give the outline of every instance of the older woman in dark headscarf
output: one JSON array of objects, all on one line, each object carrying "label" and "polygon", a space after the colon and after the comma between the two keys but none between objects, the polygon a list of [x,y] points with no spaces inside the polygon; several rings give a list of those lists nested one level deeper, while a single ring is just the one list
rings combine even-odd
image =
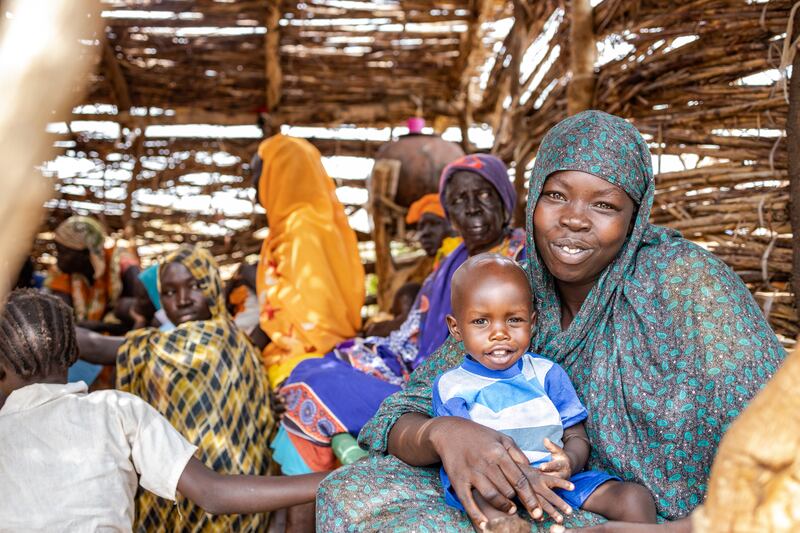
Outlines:
[{"label": "older woman in dark headscarf", "polygon": [[[725,429],[783,361],[786,354],[742,280],[718,258],[671,230],[649,224],[655,189],[650,151],[639,133],[625,119],[592,110],[561,121],[542,141],[530,182],[528,208],[528,266],[537,318],[531,349],[565,368],[589,414],[585,427],[592,445],[588,465],[649,488],[661,517],[672,520],[686,515],[702,501],[713,456]],[[469,515],[478,523],[486,521],[471,499],[474,489],[499,510],[513,511],[515,496],[530,513],[539,506],[525,468],[512,459],[521,452],[511,438],[467,420],[452,417],[432,418],[431,386],[437,375],[460,364],[464,354],[452,340],[419,367],[404,390],[388,399],[361,433],[359,442],[377,455],[325,478],[318,494],[318,527],[323,531],[416,529],[470,531],[468,517],[445,506],[437,467],[441,461]],[[579,511],[566,520],[570,526],[599,521],[598,516]],[[373,494],[366,505],[352,506],[349,492]]]},{"label": "older woman in dark headscarf", "polygon": [[[321,471],[336,465],[330,442],[333,436],[339,434],[356,435],[385,398],[402,387],[411,372],[444,342],[448,334],[444,318],[450,311],[450,281],[453,273],[469,256],[490,251],[518,259],[524,255],[524,230],[511,228],[509,224],[516,200],[516,196],[504,163],[494,156],[479,154],[462,157],[445,168],[440,183],[441,202],[452,225],[463,237],[464,242],[451,253],[426,280],[405,323],[388,337],[355,338],[342,343],[324,358],[303,361],[294,370],[282,389],[288,408],[281,425],[286,431],[279,434],[278,441],[285,444],[276,449],[276,460],[282,463],[285,473],[303,473],[305,469]],[[288,447],[289,439],[303,461],[289,461],[282,452]],[[290,462],[301,469],[292,469]]]}]

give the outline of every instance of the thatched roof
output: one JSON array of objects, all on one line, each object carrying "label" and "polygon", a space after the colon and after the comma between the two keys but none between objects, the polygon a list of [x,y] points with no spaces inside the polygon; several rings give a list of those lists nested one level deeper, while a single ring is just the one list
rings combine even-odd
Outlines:
[{"label": "thatched roof", "polygon": [[[650,141],[659,175],[654,221],[677,228],[715,251],[750,283],[778,331],[793,337],[800,331],[791,301],[791,229],[789,225],[787,161],[784,137],[788,103],[779,74],[791,1],[785,0],[679,0],[667,3],[650,0],[606,0],[595,3],[593,22],[565,9],[562,1],[511,2],[483,0],[420,1],[416,0],[308,0],[302,2],[203,0],[105,0],[108,42],[85,104],[117,106],[111,117],[102,108],[86,107],[72,119],[118,122],[119,134],[108,137],[69,132],[56,136],[65,153],[91,162],[78,178],[61,179],[61,201],[53,205],[51,225],[76,208],[104,210],[106,223],[115,230],[129,221],[142,243],[197,238],[209,244],[224,263],[258,249],[252,230],[263,225],[263,215],[181,211],[131,200],[131,190],[158,192],[187,197],[224,192],[248,199],[247,163],[258,142],[258,129],[223,130],[226,138],[181,136],[151,126],[190,124],[252,126],[259,110],[268,109],[272,122],[300,126],[394,127],[417,112],[440,128],[487,123],[495,133],[494,151],[516,166],[516,176],[523,176],[545,131],[566,115],[569,100],[629,117]],[[372,156],[380,141],[311,138],[324,155]],[[220,235],[210,236],[195,226],[189,236],[185,225],[193,220],[207,223]],[[509,15],[515,18],[510,32],[498,30]],[[340,186],[361,186],[363,181],[342,179]],[[590,2],[574,0],[565,5],[587,7]],[[517,178],[518,191],[524,192],[523,179]],[[202,180],[191,174],[209,172]],[[134,132],[150,126],[142,137]],[[87,173],[98,178],[86,183]]]},{"label": "thatched roof", "polygon": [[[488,0],[447,0],[442,2],[392,1],[310,0],[306,2],[238,2],[203,0],[107,0],[103,2],[107,41],[83,107],[75,108],[74,121],[101,121],[82,132],[80,122],[57,134],[57,144],[66,155],[86,161],[80,172],[59,181],[59,202],[53,204],[51,226],[74,210],[102,212],[109,228],[120,229],[127,222],[145,241],[172,241],[187,233],[186,223],[193,221],[208,224],[197,231],[223,260],[236,247],[252,253],[259,245],[251,230],[264,225],[263,215],[193,212],[147,204],[129,193],[167,193],[179,199],[226,192],[249,199],[247,169],[261,134],[254,126],[260,114],[276,125],[385,127],[401,125],[408,117],[420,114],[437,125],[457,125],[466,92],[496,44],[486,24],[509,15],[507,3]],[[371,157],[381,142],[376,140],[310,138],[324,155]],[[363,188],[364,181],[339,179],[339,184]],[[227,129],[212,131],[195,125],[223,126]],[[185,125],[184,131],[160,127]]]}]

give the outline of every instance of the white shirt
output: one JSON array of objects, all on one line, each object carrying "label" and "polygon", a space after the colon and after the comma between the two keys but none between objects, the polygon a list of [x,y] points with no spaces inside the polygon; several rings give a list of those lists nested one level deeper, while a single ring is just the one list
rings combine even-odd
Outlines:
[{"label": "white shirt", "polygon": [[137,396],[114,390],[100,391],[88,394],[85,382],[64,384],[33,384],[14,391],[0,410],[0,532],[45,531],[91,532],[100,531],[130,531],[134,515],[134,497],[138,484],[161,497],[174,500],[178,480],[197,447],[190,444],[153,408]]},{"label": "white shirt", "polygon": [[260,323],[260,307],[256,293],[247,287],[248,294],[244,304],[244,309],[234,316],[234,322],[240,330],[249,335]]}]

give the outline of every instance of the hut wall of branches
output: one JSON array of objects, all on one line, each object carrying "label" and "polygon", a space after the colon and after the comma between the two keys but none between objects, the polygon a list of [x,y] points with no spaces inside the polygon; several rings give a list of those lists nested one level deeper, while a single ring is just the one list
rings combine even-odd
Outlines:
[{"label": "hut wall of branches", "polygon": [[[652,221],[673,227],[720,255],[748,283],[778,332],[793,339],[800,332],[790,282],[793,270],[786,129],[789,108],[782,78],[788,66],[784,40],[792,3],[788,0],[678,0],[668,3],[651,0],[444,0],[433,3],[414,0],[341,2],[334,1],[102,0],[107,41],[86,45],[102,47],[86,99],[53,134],[53,142],[76,170],[58,174],[54,199],[36,245],[38,257],[52,248],[50,229],[73,212],[97,214],[116,234],[129,236],[146,260],[179,241],[206,244],[223,264],[236,262],[257,251],[261,243],[253,231],[266,225],[263,212],[253,208],[248,163],[263,132],[253,125],[261,115],[273,126],[354,127],[386,132],[384,137],[309,135],[323,155],[372,157],[392,127],[412,115],[421,115],[439,129],[458,127],[465,150],[474,150],[466,131],[473,124],[488,124],[496,135],[493,151],[514,165],[517,190],[524,199],[524,179],[544,133],[570,112],[591,106],[630,118],[652,145],[658,188]],[[365,190],[365,180],[339,175],[336,185]],[[233,213],[217,207],[219,198],[242,207]],[[367,201],[346,205],[349,214],[365,208]],[[207,198],[203,208],[185,206],[198,198]]]},{"label": "hut wall of branches", "polygon": [[[591,107],[629,118],[646,137],[653,153],[657,192],[651,221],[674,228],[717,254],[742,277],[754,293],[776,331],[792,339],[800,333],[790,281],[793,273],[786,130],[789,106],[785,80],[787,61],[784,40],[792,2],[779,0],[767,2],[739,0],[681,0],[668,3],[643,0],[605,0],[592,11],[583,0],[565,2],[515,2],[515,24],[496,63],[510,63],[510,68],[496,70],[476,116],[495,122],[497,129],[496,153],[515,164],[517,176],[524,176],[545,133],[568,113]],[[523,193],[524,179],[517,179],[517,189]]]}]

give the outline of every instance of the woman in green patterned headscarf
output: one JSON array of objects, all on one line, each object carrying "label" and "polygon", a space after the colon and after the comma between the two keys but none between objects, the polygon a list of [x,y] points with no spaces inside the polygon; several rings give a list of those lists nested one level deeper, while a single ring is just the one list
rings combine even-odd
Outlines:
[{"label": "woman in green patterned headscarf", "polygon": [[[538,153],[529,188],[528,213],[529,271],[538,318],[531,349],[563,365],[589,412],[587,430],[592,446],[589,465],[641,484],[652,492],[661,518],[672,519],[684,516],[702,501],[713,455],[726,427],[769,378],[784,358],[784,351],[741,279],[713,255],[681,237],[677,232],[648,223],[655,192],[650,151],[638,131],[626,120],[597,111],[587,111],[562,121],[546,135]],[[470,530],[467,518],[445,507],[436,469],[415,467],[443,462],[463,502],[473,488],[500,509],[511,509],[510,495],[517,493],[524,506],[531,508],[529,487],[507,451],[516,445],[466,420],[431,417],[431,385],[436,376],[460,363],[464,352],[450,340],[414,373],[406,389],[389,398],[360,435],[361,444],[375,452],[369,461],[339,470],[323,482],[318,497],[318,527],[326,531],[357,529],[390,531],[396,528]],[[578,511],[566,521],[570,526],[596,522],[600,518]],[[353,491],[372,494],[368,500],[348,498]]]},{"label": "woman in green patterned headscarf", "polygon": [[107,236],[100,222],[92,217],[75,215],[65,220],[55,229],[54,236],[57,263],[46,280],[46,287],[59,296],[73,308],[77,321],[101,322],[123,296],[132,297],[135,276],[139,270],[139,260],[132,250],[120,246],[105,247]]}]

